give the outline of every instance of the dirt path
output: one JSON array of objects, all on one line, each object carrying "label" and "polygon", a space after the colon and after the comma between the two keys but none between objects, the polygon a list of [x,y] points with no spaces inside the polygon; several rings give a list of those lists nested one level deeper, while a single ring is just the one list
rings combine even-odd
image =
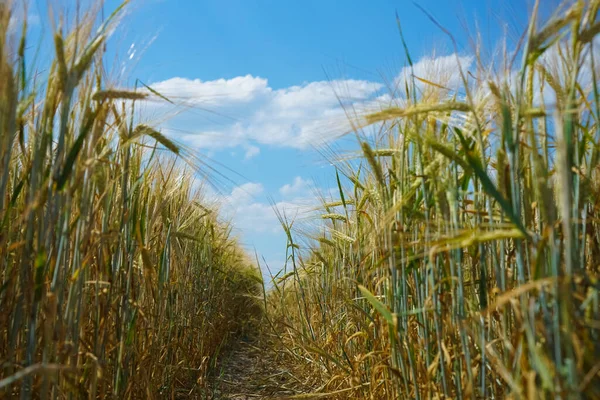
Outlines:
[{"label": "dirt path", "polygon": [[302,393],[306,393],[307,385],[295,376],[290,368],[286,367],[279,356],[265,340],[241,339],[225,354],[220,364],[219,371],[212,385],[212,394],[214,399],[250,400],[255,399],[282,399]]}]

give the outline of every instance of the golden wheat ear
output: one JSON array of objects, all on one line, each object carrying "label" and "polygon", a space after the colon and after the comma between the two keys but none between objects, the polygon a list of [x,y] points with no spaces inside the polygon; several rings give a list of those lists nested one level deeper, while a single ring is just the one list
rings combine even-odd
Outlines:
[{"label": "golden wheat ear", "polygon": [[[177,160],[183,151],[181,146],[148,124],[133,124],[133,105],[151,94],[125,89],[110,89],[105,80],[102,47],[126,2],[98,27],[92,11],[67,33],[57,29],[53,36],[54,56],[42,88],[31,88],[23,36],[16,52],[10,47],[7,32],[11,6],[20,6],[19,2],[0,2],[0,209],[0,339],[0,397],[40,398],[59,397],[86,398],[151,398],[166,395],[165,388],[201,398],[220,351],[231,338],[262,319],[261,279],[229,228],[215,214],[197,206],[200,200],[191,194],[192,171]],[[145,150],[148,139],[156,142],[151,152]],[[166,149],[162,157],[155,157],[157,147]]]}]

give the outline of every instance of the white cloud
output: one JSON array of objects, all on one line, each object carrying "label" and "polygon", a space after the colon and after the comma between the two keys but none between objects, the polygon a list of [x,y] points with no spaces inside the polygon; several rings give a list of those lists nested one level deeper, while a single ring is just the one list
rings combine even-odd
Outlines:
[{"label": "white cloud", "polygon": [[248,160],[260,154],[260,148],[256,146],[248,146],[245,153],[244,158],[244,160]]},{"label": "white cloud", "polygon": [[259,183],[249,182],[234,188],[231,193],[226,199],[235,206],[238,202],[243,204],[247,203],[255,197],[263,193],[264,189],[263,185]]},{"label": "white cloud", "polygon": [[296,195],[302,195],[306,196],[308,194],[310,182],[306,180],[299,176],[297,176],[291,184],[286,184],[281,187],[279,191],[282,195],[287,197]]},{"label": "white cloud", "polygon": [[148,103],[144,114],[160,120],[159,113],[171,113],[165,125],[165,133],[197,148],[216,150],[243,146],[249,158],[259,153],[249,143],[267,144],[280,147],[305,148],[322,144],[352,130],[346,111],[353,109],[363,110],[366,106],[373,107],[379,100],[373,98],[384,86],[379,83],[353,79],[312,82],[280,89],[271,88],[266,79],[247,75],[242,77],[205,81],[177,77],[153,84],[152,88],[178,104],[175,111],[171,105]]},{"label": "white cloud", "polygon": [[[271,87],[267,79],[247,75],[232,78],[206,81],[176,77],[150,85],[156,90],[178,104],[175,111],[169,105],[172,115],[164,125],[166,134],[197,148],[216,150],[240,147],[245,150],[245,160],[259,154],[258,144],[301,149],[321,146],[353,130],[354,124],[366,114],[403,101],[381,91],[384,87],[381,83],[366,80],[344,79],[310,82],[277,89]],[[466,71],[472,69],[474,64],[474,56],[450,54],[451,55],[424,57],[413,65],[414,76],[454,89],[462,86],[458,65]],[[394,81],[400,92],[411,73],[410,68],[403,68]],[[417,80],[417,86],[422,90],[432,86]],[[155,112],[163,106],[150,103],[149,110]]]},{"label": "white cloud", "polygon": [[210,81],[203,81],[199,79],[189,79],[178,77],[173,78],[153,84],[152,88],[164,96],[175,101],[180,101],[184,104],[190,106],[229,106],[241,103],[246,103],[251,101],[262,95],[269,93],[271,90],[267,85],[267,80],[259,77],[254,77],[250,75],[236,77],[231,79],[221,79]]},{"label": "white cloud", "polygon": [[232,189],[231,193],[221,196],[218,200],[221,206],[221,212],[223,217],[234,221],[235,229],[241,233],[248,234],[269,232],[275,233],[279,226],[276,216],[270,203],[258,197],[264,194],[264,187],[261,183],[253,182],[248,182]]},{"label": "white cloud", "polygon": [[255,182],[249,182],[233,188],[229,194],[221,195],[210,193],[206,196],[219,205],[220,211],[223,218],[233,221],[236,231],[248,237],[258,233],[283,234],[283,232],[276,210],[290,219],[304,219],[310,217],[317,201],[311,194],[296,190],[307,186],[308,182],[299,177],[294,180],[294,184],[282,186],[281,190],[288,186],[289,190],[282,190],[287,193],[286,199],[274,203],[268,200],[263,184]]},{"label": "white cloud", "polygon": [[309,83],[302,86],[295,86],[275,91],[275,95],[272,104],[274,109],[284,110],[290,113],[299,113],[307,110],[311,112],[315,109],[332,108],[337,108],[340,102],[351,100],[359,101],[367,99],[374,93],[381,89],[382,85],[378,83],[359,80],[339,80],[330,82],[322,81]]},{"label": "white cloud", "polygon": [[[455,53],[447,56],[427,56],[422,58],[413,65],[412,72],[410,67],[404,67],[395,79],[396,88],[403,94],[406,81],[411,79],[411,72],[415,77],[427,80],[438,85],[441,85],[449,89],[455,90],[464,85],[460,73],[460,67],[465,74],[472,67],[475,60],[474,56],[470,55],[459,56]],[[415,83],[418,88],[422,90],[432,86],[416,79]]]}]

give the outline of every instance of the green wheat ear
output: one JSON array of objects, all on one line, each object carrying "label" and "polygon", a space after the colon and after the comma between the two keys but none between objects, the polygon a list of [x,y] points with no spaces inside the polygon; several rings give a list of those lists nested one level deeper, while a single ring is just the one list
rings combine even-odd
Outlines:
[{"label": "green wheat ear", "polygon": [[151,137],[164,146],[172,152],[177,155],[180,153],[180,149],[173,141],[169,139],[161,133],[150,127],[146,125],[138,125],[134,130],[132,137],[132,139],[141,136],[146,135]]},{"label": "green wheat ear", "polygon": [[131,91],[123,90],[106,90],[95,92],[91,98],[96,101],[115,100],[121,99],[126,100],[142,100],[147,98],[148,94],[140,92]]},{"label": "green wheat ear", "polygon": [[395,107],[386,109],[382,111],[368,115],[366,116],[367,123],[372,124],[383,121],[392,120],[398,118],[409,117],[421,114],[427,114],[433,112],[441,112],[458,111],[467,112],[471,110],[471,106],[465,103],[457,102],[444,102],[446,103],[434,104],[420,104],[404,109]]}]

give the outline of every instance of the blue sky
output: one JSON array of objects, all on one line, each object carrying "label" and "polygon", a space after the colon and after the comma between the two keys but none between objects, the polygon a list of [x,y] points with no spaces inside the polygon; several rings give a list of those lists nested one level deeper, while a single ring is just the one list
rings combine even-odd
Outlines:
[{"label": "blue sky", "polygon": [[[418,61],[426,57],[437,60],[447,69],[456,69],[452,45],[448,39],[412,1],[386,0],[361,1],[305,0],[300,2],[267,0],[135,0],[110,43],[119,58],[112,66],[115,84],[130,85],[138,78],[174,100],[177,107],[149,105],[146,116],[160,124],[165,133],[224,166],[217,168],[234,181],[220,185],[210,195],[222,201],[223,215],[232,220],[243,244],[266,260],[273,271],[280,269],[285,259],[285,236],[272,209],[272,202],[289,215],[305,219],[307,209],[314,204],[315,190],[326,192],[335,186],[335,171],[315,149],[327,143],[352,150],[352,141],[346,138],[334,144],[336,136],[349,128],[348,119],[339,104],[341,100],[348,108],[367,110],[389,101],[389,90],[406,65],[395,17],[398,12],[413,60]],[[468,35],[480,30],[486,48],[495,49],[504,32],[508,33],[509,46],[519,38],[533,3],[529,0],[418,0],[419,4],[456,36],[462,63],[472,64],[473,47]],[[46,0],[34,0],[30,14],[43,14]],[[544,14],[550,12],[556,0],[542,0]],[[105,7],[108,13],[120,2],[108,0]]]}]

